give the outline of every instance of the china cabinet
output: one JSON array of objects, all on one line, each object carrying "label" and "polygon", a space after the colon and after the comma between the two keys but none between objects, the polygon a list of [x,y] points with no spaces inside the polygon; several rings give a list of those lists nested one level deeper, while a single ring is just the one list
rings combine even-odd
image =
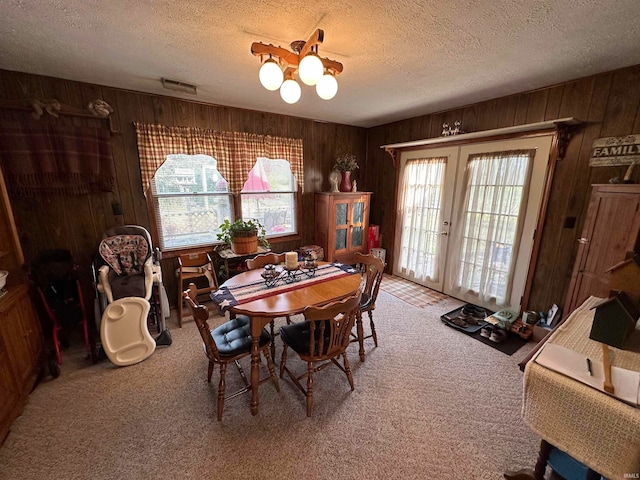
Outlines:
[{"label": "china cabinet", "polygon": [[315,197],[315,242],[324,249],[324,260],[331,262],[336,261],[347,264],[353,264],[355,252],[367,253],[370,204],[371,192],[337,192],[316,192]]}]

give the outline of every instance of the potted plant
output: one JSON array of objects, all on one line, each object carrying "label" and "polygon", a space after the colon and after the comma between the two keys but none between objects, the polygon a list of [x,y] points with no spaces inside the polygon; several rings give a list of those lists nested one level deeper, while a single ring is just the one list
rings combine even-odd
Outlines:
[{"label": "potted plant", "polygon": [[217,235],[217,239],[222,242],[221,248],[231,248],[234,253],[241,255],[255,253],[258,249],[258,245],[269,248],[269,244],[266,238],[266,231],[259,221],[253,219],[247,220],[239,219],[234,222],[225,219],[223,223],[219,226],[220,231]]},{"label": "potted plant", "polygon": [[352,186],[351,182],[350,175],[352,171],[359,168],[357,162],[356,156],[353,154],[342,154],[337,157],[333,167],[333,169],[341,172],[342,178],[338,189],[342,192],[349,192],[352,190]]}]

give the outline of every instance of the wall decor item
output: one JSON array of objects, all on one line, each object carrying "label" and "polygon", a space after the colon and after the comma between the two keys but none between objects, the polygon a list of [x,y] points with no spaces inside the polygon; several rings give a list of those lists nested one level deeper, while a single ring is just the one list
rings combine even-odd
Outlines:
[{"label": "wall decor item", "polygon": [[448,123],[443,123],[443,129],[441,135],[444,136],[448,136],[466,133],[462,130],[460,121],[456,121],[455,120],[454,125],[453,129]]},{"label": "wall decor item", "polygon": [[350,192],[352,189],[351,178],[350,180],[351,171],[343,171],[341,181],[339,187],[340,192]]},{"label": "wall decor item", "polygon": [[337,157],[334,165],[333,169],[341,172],[342,178],[339,187],[339,192],[350,192],[352,189],[352,185],[350,176],[352,171],[359,168],[357,162],[355,154],[344,154]]},{"label": "wall decor item", "polygon": [[340,180],[341,180],[341,176],[340,172],[336,170],[332,170],[328,177],[330,185],[330,192],[339,192],[339,188],[338,188]]},{"label": "wall decor item", "polygon": [[112,154],[111,133],[107,128],[54,125],[50,125],[32,122],[2,122],[0,129],[0,153],[9,191],[16,196],[31,197],[81,195],[103,192],[112,192],[115,187],[115,171]]},{"label": "wall decor item", "polygon": [[608,166],[631,165],[636,163],[640,163],[640,134],[635,134],[617,137],[605,137],[594,140],[592,147],[592,153],[589,162],[589,166]]}]

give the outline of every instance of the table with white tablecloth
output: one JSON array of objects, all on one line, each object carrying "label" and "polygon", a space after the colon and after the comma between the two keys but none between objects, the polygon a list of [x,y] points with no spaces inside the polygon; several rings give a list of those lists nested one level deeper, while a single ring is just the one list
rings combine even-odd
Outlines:
[{"label": "table with white tablecloth", "polygon": [[[522,414],[525,423],[544,440],[600,474],[610,479],[640,478],[640,408],[634,404],[625,402],[587,384],[540,364],[535,359],[527,364],[525,370]],[[545,345],[560,346],[596,362],[602,362],[602,344],[589,339],[594,313],[593,308],[603,299],[590,297],[552,334]],[[640,370],[640,325],[632,334],[624,350],[610,347],[612,367],[622,369],[633,375]]]}]

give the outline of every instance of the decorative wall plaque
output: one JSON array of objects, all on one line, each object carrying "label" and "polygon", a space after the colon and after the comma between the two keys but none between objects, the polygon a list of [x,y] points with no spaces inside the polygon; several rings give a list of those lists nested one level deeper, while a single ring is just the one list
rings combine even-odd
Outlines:
[{"label": "decorative wall plaque", "polygon": [[636,163],[640,163],[640,134],[629,135],[617,137],[606,137],[597,139],[593,142],[591,157],[589,163],[590,166],[607,166],[630,165]]}]

